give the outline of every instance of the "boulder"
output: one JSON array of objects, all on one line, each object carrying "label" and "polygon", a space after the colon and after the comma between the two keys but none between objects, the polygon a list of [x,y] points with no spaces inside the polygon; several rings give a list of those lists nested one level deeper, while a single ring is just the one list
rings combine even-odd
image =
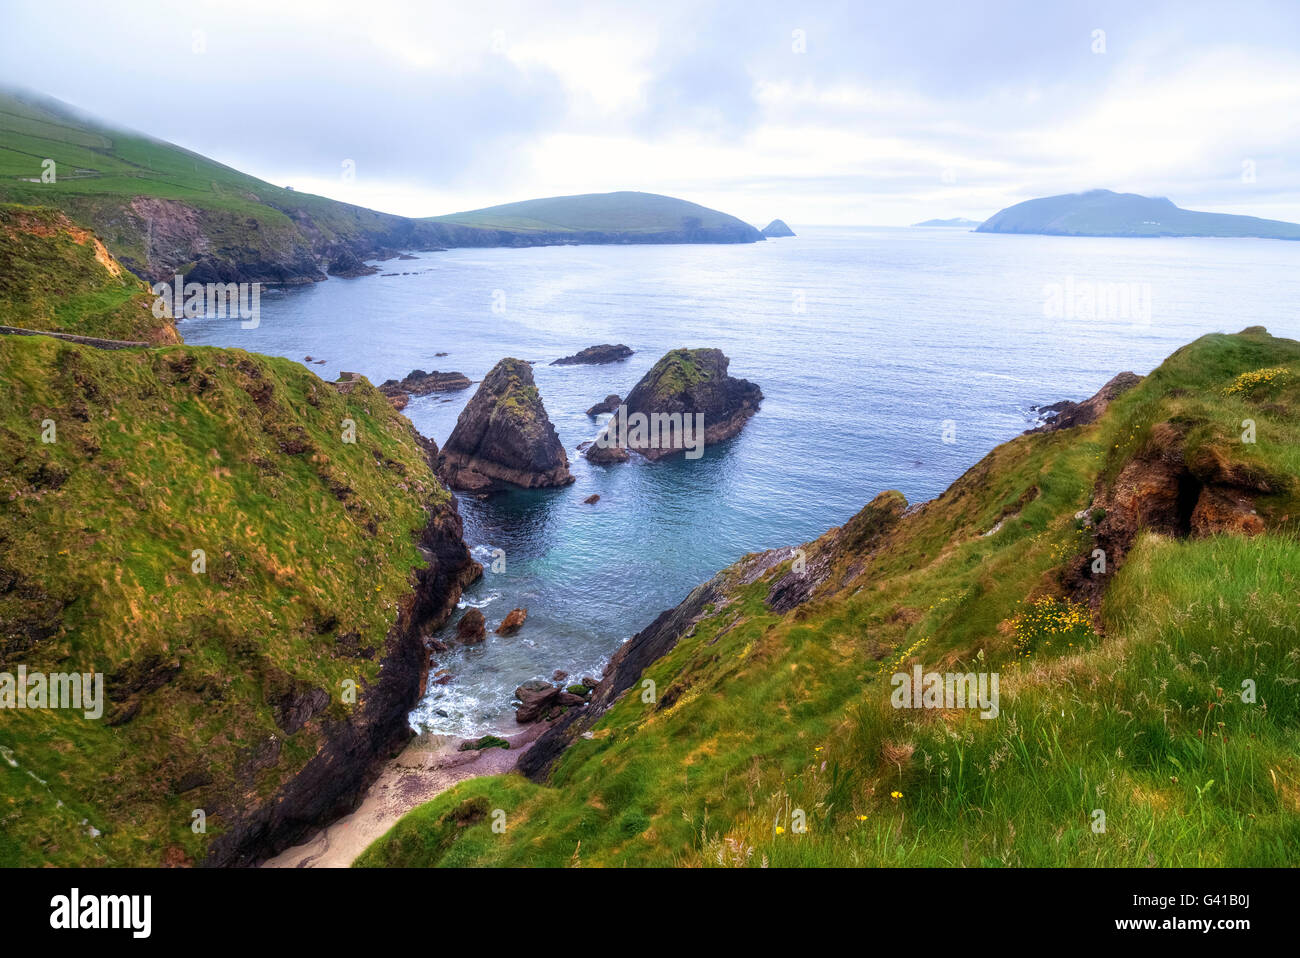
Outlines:
[{"label": "boulder", "polygon": [[553,361],[550,365],[604,364],[623,360],[633,355],[633,350],[622,344],[604,344],[588,347],[575,354]]},{"label": "boulder", "polygon": [[481,643],[486,638],[486,627],[485,618],[480,610],[476,608],[469,608],[457,624],[456,640],[463,645],[472,645]]},{"label": "boulder", "polygon": [[461,414],[440,455],[437,472],[449,487],[477,492],[501,483],[530,488],[555,487],[573,483],[566,453],[548,417],[527,362],[510,358],[502,360],[489,372]]},{"label": "boulder", "polygon": [[521,703],[516,711],[516,721],[522,724],[536,721],[541,718],[555,705],[561,692],[559,688],[541,680],[529,680],[515,690],[515,696]]},{"label": "boulder", "polygon": [[621,398],[616,394],[609,394],[605,399],[589,408],[585,413],[590,417],[594,417],[606,413],[612,413],[616,411],[618,407],[622,402]]},{"label": "boulder", "polygon": [[527,611],[523,608],[516,608],[510,612],[495,630],[497,634],[504,635],[510,635],[517,631],[525,623],[527,616]]},{"label": "boulder", "polygon": [[599,501],[601,497],[599,494],[592,494],[583,500],[584,504],[593,504]]},{"label": "boulder", "polygon": [[[735,436],[757,411],[764,396],[758,386],[746,380],[728,376],[729,359],[718,349],[672,349],[640,380],[585,455],[592,462],[626,461],[628,449],[654,460],[685,453],[692,454],[706,446]],[[702,423],[703,435],[697,433]]]}]

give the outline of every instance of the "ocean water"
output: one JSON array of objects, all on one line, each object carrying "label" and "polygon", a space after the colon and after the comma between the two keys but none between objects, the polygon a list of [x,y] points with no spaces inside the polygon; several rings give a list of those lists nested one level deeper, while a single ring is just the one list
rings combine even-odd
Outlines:
[{"label": "ocean water", "polygon": [[[990,235],[945,229],[809,228],[796,237],[743,246],[610,246],[453,250],[380,263],[383,274],[264,293],[259,328],[246,330],[230,319],[191,319],[180,326],[186,341],[327,362],[309,367],[328,380],[349,369],[378,382],[418,369],[458,370],[477,381],[505,355],[531,360],[544,404],[568,452],[576,483],[561,490],[509,492],[483,500],[460,496],[467,540],[486,567],[503,552],[506,566],[468,589],[463,604],[482,607],[491,630],[516,605],[529,609],[523,630],[440,658],[454,678],[431,689],[412,716],[412,725],[439,734],[474,735],[513,728],[511,691],[526,679],[597,673],[616,647],[706,578],[747,552],[802,543],[845,521],[882,489],[899,489],[914,503],[935,496],[992,447],[1031,426],[1033,405],[1087,397],[1119,370],[1146,373],[1179,346],[1204,333],[1263,325],[1276,335],[1300,336],[1300,243],[1246,239],[1119,239]],[[730,373],[759,383],[766,398],[741,435],[695,459],[592,467],[575,449],[598,430],[583,411],[612,391],[624,396],[659,356],[677,346],[721,348],[731,359]],[[443,443],[473,391],[413,398],[405,412],[421,432]],[[601,367],[551,367],[552,360],[605,341],[636,349],[630,360]]]}]

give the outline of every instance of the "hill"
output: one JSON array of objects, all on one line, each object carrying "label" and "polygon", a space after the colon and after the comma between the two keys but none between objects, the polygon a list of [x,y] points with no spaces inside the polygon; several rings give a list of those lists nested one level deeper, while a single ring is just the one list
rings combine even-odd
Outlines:
[{"label": "hill", "polygon": [[1030,200],[999,211],[978,227],[979,232],[1026,233],[1053,235],[1132,237],[1253,237],[1300,240],[1300,224],[1236,215],[1183,210],[1165,198],[1153,198],[1132,194],[1120,194],[1107,190],[1091,191]]},{"label": "hill", "polygon": [[[247,864],[293,843],[306,831],[349,809],[388,752],[410,735],[407,718],[423,687],[428,664],[422,635],[445,619],[477,567],[466,550],[454,501],[434,476],[428,459],[436,453],[364,378],[328,384],[298,363],[232,350],[175,345],[106,349],[42,335],[0,335],[0,700],[4,705],[0,752],[0,866]],[[123,268],[51,211],[4,210],[0,217],[4,275],[32,285],[4,288],[3,317],[65,330],[136,335],[135,283],[116,284]],[[14,706],[14,678],[74,673],[103,681],[98,710]]]},{"label": "hill", "polygon": [[[456,247],[549,245],[580,242],[737,242],[758,239],[757,231],[727,215],[669,197],[632,193],[538,200],[434,219],[411,219],[276,186],[169,143],[110,126],[59,101],[31,93],[0,89],[0,202],[58,208],[79,225],[93,230],[117,259],[136,275],[151,282],[168,280],[178,271],[194,282],[304,283],[374,271],[363,260],[394,255],[400,250]],[[53,182],[41,181],[50,160]]]},{"label": "hill", "polygon": [[923,227],[927,228],[934,227],[961,228],[973,229],[981,225],[980,221],[973,220],[960,217],[948,219],[932,219],[913,224],[913,227]]},{"label": "hill", "polygon": [[784,238],[793,237],[796,235],[784,221],[779,219],[775,219],[768,224],[762,231],[763,236],[771,238]]},{"label": "hill", "polygon": [[572,195],[529,200],[431,218],[434,223],[507,231],[525,236],[538,235],[551,238],[553,242],[730,243],[759,241],[764,238],[758,230],[730,215],[680,199],[651,193],[620,191],[609,193]]},{"label": "hill", "polygon": [[[898,492],[883,492],[845,525],[801,546],[748,556],[703,585],[620,647],[587,706],[566,714],[521,757],[522,775],[472,779],[409,814],[360,858],[358,865],[1055,866],[1286,865],[1300,837],[1300,699],[1295,662],[1300,636],[1294,601],[1300,578],[1300,345],[1253,327],[1237,335],[1208,335],[1181,349],[1087,425],[1022,436],[996,448],[934,501],[910,507]],[[995,709],[897,697],[916,670],[1001,678]],[[1242,442],[1243,420],[1255,423],[1254,443]]]}]

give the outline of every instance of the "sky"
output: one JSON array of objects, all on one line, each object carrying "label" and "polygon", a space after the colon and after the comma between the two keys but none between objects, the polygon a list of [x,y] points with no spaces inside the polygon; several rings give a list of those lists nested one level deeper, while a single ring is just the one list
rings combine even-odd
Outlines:
[{"label": "sky", "polygon": [[654,0],[616,3],[267,0],[86,2],[6,0],[0,32],[0,81],[56,97],[111,122],[170,141],[277,184],[412,217],[433,215],[540,196],[631,189],[674,195],[720,209],[754,223],[902,225],[934,217],[982,218],[1026,198],[1096,188],[1166,196],[1182,207],[1300,221],[1300,2],[869,2]]}]

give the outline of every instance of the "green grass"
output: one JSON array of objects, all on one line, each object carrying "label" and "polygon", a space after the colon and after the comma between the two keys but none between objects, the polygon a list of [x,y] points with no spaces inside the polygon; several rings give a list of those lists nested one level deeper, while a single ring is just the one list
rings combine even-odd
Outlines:
[{"label": "green grass", "polygon": [[[331,697],[324,718],[340,719],[354,707],[341,701],[341,682],[354,679],[362,703],[415,570],[425,564],[415,544],[431,506],[447,501],[407,423],[367,382],[343,394],[294,362],[230,350],[182,346],[111,353],[42,337],[0,338],[0,670],[99,671],[109,676],[106,720],[92,721],[60,711],[8,711],[0,720],[0,865],[157,865],[164,855],[196,861],[229,819],[222,812],[270,795],[303,766],[323,741],[320,717],[291,735],[278,726],[272,702],[285,691],[324,689]],[[113,692],[132,674],[162,674],[162,684],[133,696]],[[175,785],[186,772],[203,773],[212,783],[179,795]],[[123,724],[109,725],[108,716],[138,696],[140,712]],[[275,738],[280,758],[265,768],[250,760]],[[207,809],[208,834],[196,836],[189,826],[193,808]],[[356,423],[356,444],[341,441],[345,418]],[[56,423],[57,442],[41,442],[46,419]],[[206,572],[192,573],[195,549],[206,552]]]},{"label": "green grass", "polygon": [[[159,252],[148,249],[148,215],[135,207],[139,197],[177,204],[172,213],[192,212],[214,258],[242,262],[255,258],[288,264],[314,261],[313,248],[387,233],[409,222],[402,218],[273,185],[171,144],[104,125],[53,100],[0,89],[0,201],[59,208],[76,221],[94,229],[115,256],[139,275],[147,275]],[[40,178],[46,158],[55,161],[56,182],[28,182]],[[299,219],[311,220],[311,237],[300,229]]]},{"label": "green grass", "polygon": [[152,316],[153,297],[146,285],[116,263],[92,234],[76,226],[57,210],[0,204],[0,324],[100,338],[170,343],[180,340],[170,320]]},{"label": "green grass", "polygon": [[526,232],[620,232],[632,234],[681,230],[687,221],[699,228],[733,228],[746,226],[732,216],[683,200],[651,193],[620,191],[621,192],[540,198],[429,218],[433,222]]},{"label": "green grass", "polygon": [[[464,783],[409,814],[360,858],[358,865],[1064,866],[1291,865],[1300,842],[1300,544],[1295,496],[1300,434],[1300,344],[1253,330],[1233,336],[1207,336],[1179,351],[1091,427],[1022,437],[998,447],[940,497],[899,522],[868,558],[854,545],[869,516],[806,546],[810,562],[832,556],[831,586],[788,614],[773,613],[763,604],[771,578],[742,585],[743,562],[732,570],[728,597],[645,673],[658,687],[658,702],[645,703],[636,685],[561,757],[545,787],[509,775]],[[1269,531],[1252,539],[1222,535],[1181,541],[1143,532],[1112,581],[1090,625],[1072,617],[1063,572],[1093,547],[1092,533],[1074,518],[1092,505],[1093,491],[1145,449],[1155,426],[1172,418],[1188,424],[1184,452],[1190,464],[1210,451],[1235,466],[1273,477],[1277,491],[1256,503]],[[1001,714],[985,721],[973,710],[892,709],[889,676],[915,663],[930,671],[999,672]],[[1259,397],[1223,394],[1243,372],[1281,366],[1291,373]],[[505,832],[463,809],[467,803],[504,814]],[[1237,440],[1242,418],[1256,419],[1259,441],[1251,447]],[[1241,701],[1245,680],[1254,682],[1256,701]],[[1026,618],[1040,599],[1056,611]],[[1026,629],[1038,639],[1016,650]]]}]

